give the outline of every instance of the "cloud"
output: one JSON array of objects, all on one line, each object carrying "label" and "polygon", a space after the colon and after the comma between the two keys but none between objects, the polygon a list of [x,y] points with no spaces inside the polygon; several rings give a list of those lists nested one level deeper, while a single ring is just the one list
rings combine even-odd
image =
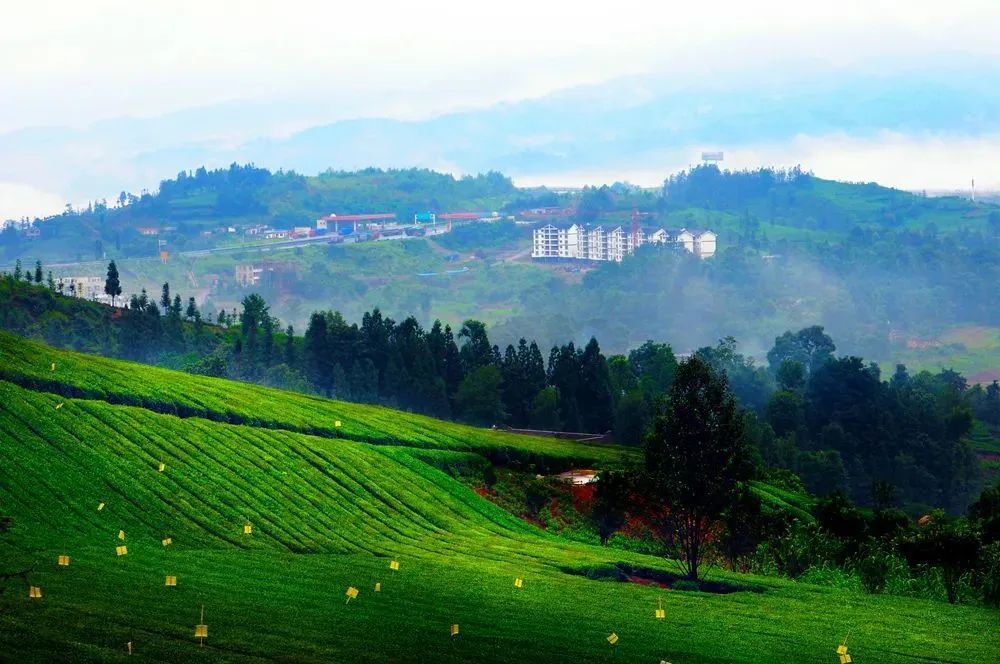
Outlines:
[{"label": "cloud", "polygon": [[0,131],[42,124],[79,125],[123,115],[151,115],[234,100],[278,100],[325,109],[327,122],[350,114],[409,117],[541,95],[556,89],[662,69],[681,80],[724,79],[749,73],[765,80],[777,65],[809,68],[813,62],[875,71],[891,60],[902,67],[959,52],[989,60],[1000,55],[992,26],[1000,24],[1000,4],[992,0],[953,0],[947,3],[879,0],[810,3],[770,0],[699,3],[656,0],[619,0],[613,3],[575,3],[550,0],[510,0],[504,3],[457,2],[453,0],[338,2],[307,0],[293,3],[258,0],[235,4],[224,0],[91,0],[83,3],[39,0],[10,4],[0,25],[0,89],[17,91],[14,102],[0,106]]},{"label": "cloud", "polygon": [[0,220],[11,220],[26,217],[32,218],[56,213],[64,209],[65,201],[61,196],[21,183],[0,181]]},{"label": "cloud", "polygon": [[1000,174],[996,167],[996,155],[1000,153],[1000,134],[971,137],[939,134],[913,136],[895,132],[881,132],[873,138],[854,137],[841,133],[815,136],[800,135],[784,141],[730,146],[706,145],[690,145],[680,149],[662,152],[653,159],[646,159],[642,166],[547,173],[517,177],[514,182],[520,186],[556,185],[578,186],[625,181],[644,186],[659,186],[667,175],[699,163],[701,151],[725,148],[725,160],[719,166],[732,169],[755,168],[762,166],[785,168],[799,165],[820,177],[845,181],[872,182],[909,190],[945,190],[968,191],[974,178],[978,191],[1000,190]]}]

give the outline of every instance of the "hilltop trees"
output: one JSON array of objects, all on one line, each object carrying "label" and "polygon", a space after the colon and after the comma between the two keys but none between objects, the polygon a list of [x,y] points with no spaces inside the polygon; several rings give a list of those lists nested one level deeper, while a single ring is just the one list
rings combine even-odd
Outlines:
[{"label": "hilltop trees", "polygon": [[690,579],[697,580],[707,537],[713,525],[746,490],[752,471],[750,453],[744,441],[744,422],[727,387],[726,380],[701,359],[695,356],[679,365],[676,377],[670,390],[666,412],[656,418],[645,445],[645,466],[651,494],[669,510],[663,529],[668,540],[677,542],[685,575]]}]

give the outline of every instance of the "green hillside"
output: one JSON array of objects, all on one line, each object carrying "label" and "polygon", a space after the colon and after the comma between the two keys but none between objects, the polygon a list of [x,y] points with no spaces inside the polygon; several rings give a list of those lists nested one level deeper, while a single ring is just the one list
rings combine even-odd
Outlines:
[{"label": "green hillside", "polygon": [[[139,661],[580,662],[809,662],[833,660],[833,649],[847,634],[855,662],[996,661],[997,645],[987,637],[996,624],[996,610],[889,596],[873,596],[779,579],[710,572],[710,578],[739,591],[723,594],[670,590],[650,584],[594,580],[568,571],[621,569],[639,577],[674,571],[667,560],[563,540],[502,511],[435,466],[482,463],[479,454],[507,448],[561,461],[601,453],[610,462],[621,450],[510,436],[379,409],[354,406],[59,351],[4,335],[0,354],[0,515],[11,517],[9,530],[0,534],[0,572],[28,570],[27,579],[9,579],[0,598],[0,654],[12,661],[118,661],[130,640]],[[203,605],[209,636],[202,648],[192,636]],[[338,433],[324,423],[336,416],[345,423]],[[344,602],[348,586],[359,588],[358,599]],[[42,598],[28,598],[28,584],[41,588]],[[176,588],[164,587],[165,575],[177,576]],[[56,565],[58,555],[71,556],[69,567]],[[616,647],[604,640],[613,631],[621,638]],[[448,636],[451,624],[459,624],[459,637]],[[653,618],[659,602],[666,619]]]},{"label": "green hillside", "polygon": [[574,464],[613,463],[630,452],[623,448],[512,434],[466,426],[380,407],[344,402],[114,360],[55,349],[0,332],[0,379],[63,394],[137,406],[178,415],[330,436],[342,436],[363,442],[454,450],[474,450],[501,461],[549,463],[564,467]]}]

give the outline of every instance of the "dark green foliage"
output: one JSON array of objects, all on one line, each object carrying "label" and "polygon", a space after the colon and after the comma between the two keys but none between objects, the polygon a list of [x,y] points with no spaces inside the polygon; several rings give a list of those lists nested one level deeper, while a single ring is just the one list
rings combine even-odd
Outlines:
[{"label": "dark green foliage", "polygon": [[984,542],[988,544],[1000,542],[1000,483],[984,489],[978,500],[969,507],[969,519],[976,524],[982,533]]},{"label": "dark green foliage", "polygon": [[756,551],[759,544],[766,534],[767,528],[760,498],[752,491],[740,491],[724,511],[721,521],[723,528],[719,543],[720,550],[732,570],[746,571],[749,567],[749,557]]},{"label": "dark green foliage", "polygon": [[[786,362],[793,362],[803,367],[806,372],[813,373],[833,356],[836,347],[830,336],[826,334],[822,326],[813,326],[801,330],[795,333],[787,332],[775,339],[774,347],[768,352],[768,360],[772,370],[777,374]],[[783,379],[795,381],[797,377],[797,369],[785,367]]]},{"label": "dark green foliage", "polygon": [[629,445],[641,445],[652,418],[652,411],[642,392],[638,390],[633,390],[620,398],[615,412],[615,419],[614,437],[617,442]]},{"label": "dark green foliage", "polygon": [[881,593],[885,590],[889,575],[892,569],[892,555],[886,551],[876,546],[872,546],[862,551],[857,567],[861,582],[866,592],[873,594]]},{"label": "dark green foliage", "polygon": [[562,427],[562,420],[559,408],[560,398],[558,388],[548,386],[539,391],[532,401],[530,423],[533,428],[545,431],[559,431]]},{"label": "dark green foliage", "polygon": [[669,395],[667,412],[656,418],[646,444],[646,470],[653,494],[669,508],[671,529],[679,544],[685,575],[697,580],[707,532],[712,521],[716,521],[746,488],[752,469],[749,452],[743,440],[744,420],[738,415],[735,403],[727,388],[726,381],[697,355],[680,365]]},{"label": "dark green foliage", "polygon": [[526,514],[532,518],[538,518],[541,511],[551,500],[551,496],[549,490],[540,482],[535,481],[529,484],[526,489],[524,506]]},{"label": "dark green foliage", "polygon": [[466,376],[460,384],[457,392],[455,401],[457,410],[462,420],[470,423],[488,426],[503,423],[506,418],[506,414],[500,392],[502,378],[499,370],[495,366],[490,365],[476,368]]},{"label": "dark green foliage", "polygon": [[598,533],[602,545],[606,545],[611,536],[615,534],[625,523],[627,510],[630,504],[630,497],[634,489],[635,481],[628,473],[621,471],[603,471],[596,480],[591,516]]},{"label": "dark green foliage", "polygon": [[901,548],[911,566],[926,566],[940,569],[944,580],[948,601],[953,604],[958,601],[958,583],[963,574],[975,568],[979,560],[982,545],[974,532],[963,522],[947,518],[944,514],[937,513],[930,522],[914,535],[902,541]]},{"label": "dark green foliage", "polygon": [[112,298],[112,305],[114,305],[117,297],[121,295],[122,290],[119,273],[114,260],[109,263],[107,270],[107,275],[105,283],[104,292]]}]

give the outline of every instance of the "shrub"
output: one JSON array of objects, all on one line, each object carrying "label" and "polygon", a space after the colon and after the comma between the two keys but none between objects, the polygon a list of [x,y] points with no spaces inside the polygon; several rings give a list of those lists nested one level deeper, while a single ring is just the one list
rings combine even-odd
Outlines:
[{"label": "shrub", "polygon": [[692,580],[683,579],[675,582],[671,585],[671,589],[677,591],[700,591],[701,589],[699,582]]},{"label": "shrub", "polygon": [[889,552],[877,547],[868,547],[862,553],[856,565],[857,572],[864,590],[871,594],[882,593],[886,588],[889,576],[895,566],[895,557]]}]

